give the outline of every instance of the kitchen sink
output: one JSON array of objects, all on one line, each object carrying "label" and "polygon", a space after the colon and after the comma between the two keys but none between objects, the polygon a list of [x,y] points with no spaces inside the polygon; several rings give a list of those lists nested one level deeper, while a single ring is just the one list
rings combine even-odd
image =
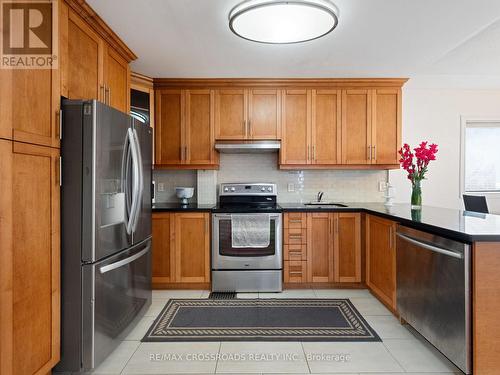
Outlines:
[{"label": "kitchen sink", "polygon": [[316,206],[339,207],[349,207],[346,205],[341,203],[327,202],[311,202],[303,204],[306,206]]}]

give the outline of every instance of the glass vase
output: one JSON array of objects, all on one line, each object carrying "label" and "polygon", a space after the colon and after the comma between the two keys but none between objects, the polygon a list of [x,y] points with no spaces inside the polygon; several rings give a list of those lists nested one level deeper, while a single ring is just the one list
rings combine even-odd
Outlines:
[{"label": "glass vase", "polygon": [[412,185],[411,204],[411,209],[413,210],[417,210],[421,209],[422,204],[422,200],[421,181],[419,180],[415,180]]}]

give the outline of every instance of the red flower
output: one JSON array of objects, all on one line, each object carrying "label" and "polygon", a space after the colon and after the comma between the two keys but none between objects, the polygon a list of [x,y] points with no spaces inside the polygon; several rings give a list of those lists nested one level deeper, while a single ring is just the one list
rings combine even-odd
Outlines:
[{"label": "red flower", "polygon": [[[408,174],[408,179],[413,182],[424,179],[429,162],[436,159],[436,154],[438,151],[438,147],[435,143],[428,146],[428,141],[424,141],[419,144],[419,146],[413,149],[414,153],[412,153],[410,146],[406,142],[398,152],[401,157],[399,160],[401,166]],[[414,162],[414,158],[416,158],[416,163]]]}]

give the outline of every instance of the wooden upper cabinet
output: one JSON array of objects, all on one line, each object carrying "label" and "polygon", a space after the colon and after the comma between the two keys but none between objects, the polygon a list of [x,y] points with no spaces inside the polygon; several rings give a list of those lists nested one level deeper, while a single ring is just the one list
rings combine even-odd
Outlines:
[{"label": "wooden upper cabinet", "polygon": [[334,216],[334,248],[335,270],[335,282],[361,282],[361,215],[358,213],[336,213]]},{"label": "wooden upper cabinet", "polygon": [[301,89],[290,89],[284,91],[283,95],[282,116],[282,125],[283,140],[281,150],[281,164],[304,165],[310,163],[310,140],[311,136],[310,132],[311,126],[311,90]]},{"label": "wooden upper cabinet", "polygon": [[308,269],[308,282],[334,282],[334,254],[333,247],[332,224],[332,214],[328,213],[307,213],[307,243],[308,259],[307,263]]},{"label": "wooden upper cabinet", "polygon": [[62,85],[67,88],[67,94],[70,99],[96,99],[105,102],[104,77],[104,66],[103,62],[105,45],[103,40],[99,36],[80,16],[70,9],[69,13],[67,29],[67,66],[63,68],[67,71],[63,75],[63,81]]},{"label": "wooden upper cabinet", "polygon": [[130,72],[128,61],[104,40],[99,35],[92,27],[73,10],[69,9],[65,19],[62,12],[61,27],[61,93],[71,99],[96,99],[128,114],[130,103]]},{"label": "wooden upper cabinet", "polygon": [[312,107],[311,154],[312,164],[339,164],[341,160],[341,90],[312,90]]},{"label": "wooden upper cabinet", "polygon": [[8,139],[46,146],[59,147],[59,111],[60,107],[59,96],[59,77],[58,70],[40,69],[27,70],[21,69],[10,70],[2,69],[0,73],[0,107],[1,111],[0,122],[0,138]]},{"label": "wooden upper cabinet", "polygon": [[215,119],[216,139],[224,140],[239,139],[246,139],[248,135],[247,112],[247,90],[241,89],[221,89],[216,91],[215,114]]},{"label": "wooden upper cabinet", "polygon": [[396,224],[394,222],[371,215],[367,215],[366,238],[366,282],[370,289],[389,306],[396,309],[396,266],[395,235]]},{"label": "wooden upper cabinet", "polygon": [[342,95],[342,160],[343,164],[370,164],[371,160],[371,134],[372,112],[372,94],[371,90],[343,90]]},{"label": "wooden upper cabinet", "polygon": [[110,46],[105,47],[104,64],[105,102],[111,106],[123,112],[128,113],[130,106],[130,69],[127,61],[122,57]]},{"label": "wooden upper cabinet", "polygon": [[186,90],[185,140],[185,161],[190,164],[213,164],[217,163],[214,146],[214,127],[215,115],[214,110],[215,98],[215,94],[213,90]]},{"label": "wooden upper cabinet", "polygon": [[196,213],[175,213],[175,256],[176,262],[175,266],[176,272],[176,281],[183,283],[187,282],[204,283],[210,281],[210,215],[207,213]]},{"label": "wooden upper cabinet", "polygon": [[2,175],[0,182],[0,209],[1,215],[0,236],[2,240],[2,260],[0,264],[0,309],[1,313],[0,326],[0,374],[48,374],[59,360],[60,356],[60,256],[59,149],[4,140],[0,140],[0,168]]},{"label": "wooden upper cabinet", "polygon": [[156,110],[155,149],[156,154],[155,161],[158,165],[181,164],[184,160],[184,126],[185,96],[183,90],[160,90],[156,91]]},{"label": "wooden upper cabinet", "polygon": [[174,245],[174,226],[175,222],[174,218],[174,214],[168,213],[153,213],[152,218],[152,234],[153,238],[152,247],[152,279],[153,287],[160,286],[165,283],[172,283],[175,279],[175,268]]},{"label": "wooden upper cabinet", "polygon": [[248,91],[248,124],[249,132],[248,137],[252,139],[262,139],[269,140],[281,138],[281,91],[273,89],[252,89]]},{"label": "wooden upper cabinet", "polygon": [[372,146],[373,155],[372,156],[372,164],[399,164],[399,159],[398,150],[401,146],[401,89],[378,89],[374,90],[373,99]]}]

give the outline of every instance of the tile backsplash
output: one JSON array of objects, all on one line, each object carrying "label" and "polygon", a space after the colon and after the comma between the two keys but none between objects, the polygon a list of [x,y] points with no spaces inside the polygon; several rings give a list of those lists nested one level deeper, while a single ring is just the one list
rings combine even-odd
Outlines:
[{"label": "tile backsplash", "polygon": [[[278,202],[294,202],[314,200],[318,191],[324,191],[323,200],[341,202],[354,202],[358,201],[383,202],[383,193],[378,191],[378,182],[386,180],[387,171],[359,170],[303,170],[302,175],[297,171],[279,170],[278,165],[278,154],[220,154],[220,169],[216,171],[169,171],[155,170],[154,174],[158,188],[158,182],[164,182],[165,192],[157,192],[157,202],[176,202],[175,191],[175,186],[196,186],[195,195],[191,201],[206,204],[215,204],[217,195],[216,186],[221,183],[240,182],[269,182],[276,183],[278,187]],[[290,186],[295,191],[289,191]]]},{"label": "tile backsplash", "polygon": [[[175,190],[176,187],[195,187],[194,197],[189,200],[192,202],[197,202],[197,193],[196,189],[197,183],[197,172],[192,170],[163,170],[157,169],[153,171],[153,179],[156,183],[155,188],[155,202],[177,202],[180,200],[176,197]],[[163,184],[164,191],[159,191],[160,187],[160,184]]]}]

